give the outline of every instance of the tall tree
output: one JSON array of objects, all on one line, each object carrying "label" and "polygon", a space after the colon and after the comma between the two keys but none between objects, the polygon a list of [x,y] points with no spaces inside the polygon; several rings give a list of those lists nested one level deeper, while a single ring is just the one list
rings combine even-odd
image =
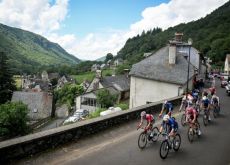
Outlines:
[{"label": "tall tree", "polygon": [[13,75],[7,62],[8,59],[5,53],[4,52],[0,52],[0,104],[2,104],[11,99],[12,94],[14,90],[16,90],[15,82],[13,78]]},{"label": "tall tree", "polygon": [[106,55],[106,57],[105,62],[109,62],[108,61],[113,59],[113,54],[109,53]]}]

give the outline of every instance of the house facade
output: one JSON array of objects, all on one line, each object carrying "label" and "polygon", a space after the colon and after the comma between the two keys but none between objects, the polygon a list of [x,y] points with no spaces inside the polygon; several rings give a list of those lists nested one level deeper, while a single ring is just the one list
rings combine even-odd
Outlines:
[{"label": "house facade", "polygon": [[101,77],[101,72],[99,71],[98,70],[96,76],[93,80],[86,91],[83,95],[77,97],[75,101],[76,103],[76,109],[85,109],[91,111],[95,110],[98,106],[99,107],[101,106],[97,104],[96,99],[96,92],[102,89],[106,89],[111,93],[109,94],[114,94],[118,96],[118,98],[117,102],[124,101],[129,99],[130,84],[130,80],[128,76],[127,75],[109,76],[105,77]]},{"label": "house facade", "polygon": [[[198,73],[202,74],[203,70],[202,64],[201,64],[199,52],[197,50],[186,43],[184,43],[180,40],[174,40],[169,42],[167,46],[162,48],[155,53],[148,57],[138,63],[134,64],[130,72],[131,79],[130,88],[130,108],[140,106],[148,103],[166,100],[166,99],[178,96],[186,92],[187,86],[187,81],[189,89],[193,88],[192,87],[192,82],[195,74]],[[187,61],[190,54],[190,63]],[[189,67],[189,78],[188,75],[188,65]]]},{"label": "house facade", "polygon": [[228,76],[230,72],[230,54],[227,54],[226,57],[225,62],[224,71]]}]

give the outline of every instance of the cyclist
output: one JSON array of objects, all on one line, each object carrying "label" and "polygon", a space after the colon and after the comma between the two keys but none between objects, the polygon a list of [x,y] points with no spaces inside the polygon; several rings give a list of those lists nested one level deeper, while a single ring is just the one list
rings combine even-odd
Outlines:
[{"label": "cyclist", "polygon": [[171,115],[173,108],[173,104],[170,102],[166,100],[166,102],[165,100],[163,104],[162,105],[162,109],[159,115],[159,117],[161,117],[163,113],[164,110],[166,110],[166,113],[164,114],[171,116]]},{"label": "cyclist", "polygon": [[219,97],[215,94],[213,94],[211,100],[211,105],[215,107],[219,107],[218,108],[220,107],[220,102]]},{"label": "cyclist", "polygon": [[210,121],[211,119],[210,112],[209,114],[210,106],[210,101],[207,96],[208,94],[209,93],[205,92],[203,97],[202,100],[202,107],[205,111],[206,109],[208,113],[207,112],[208,116],[208,120]]},{"label": "cyclist", "polygon": [[194,103],[197,103],[199,100],[199,90],[198,89],[194,89],[192,92],[193,100]]},{"label": "cyclist", "polygon": [[195,108],[194,109],[191,105],[190,107],[187,107],[186,110],[186,122],[189,122],[190,124],[194,124],[195,127],[198,131],[198,135],[201,135],[201,132],[198,125],[198,119],[197,121],[198,117],[198,113]]},{"label": "cyclist", "polygon": [[219,107],[219,97],[215,94],[213,94],[211,100],[211,104],[214,105],[218,105]]},{"label": "cyclist", "polygon": [[168,128],[167,133],[169,133],[169,136],[175,136],[176,133],[178,129],[178,124],[175,119],[176,118],[171,117],[168,115],[164,115],[163,120],[163,121],[160,128],[159,133],[162,133],[163,129],[166,130],[167,126]]},{"label": "cyclist", "polygon": [[[139,129],[142,125],[145,118],[146,122],[147,120],[147,124],[144,130],[147,131],[151,129],[154,123],[155,122],[154,117],[152,114],[148,114],[144,111],[142,111],[140,115],[141,116],[141,120],[138,126]],[[151,131],[150,137],[153,137],[153,133]]]}]

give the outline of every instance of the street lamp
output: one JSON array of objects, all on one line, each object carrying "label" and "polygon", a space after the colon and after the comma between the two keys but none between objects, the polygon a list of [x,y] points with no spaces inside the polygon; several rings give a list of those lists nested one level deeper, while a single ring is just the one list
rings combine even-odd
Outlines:
[{"label": "street lamp", "polygon": [[188,92],[189,78],[190,64],[190,51],[192,43],[192,39],[190,37],[188,40],[189,51],[188,60],[188,67],[187,72],[188,70],[187,75],[187,81],[186,94],[186,98],[187,100]]}]

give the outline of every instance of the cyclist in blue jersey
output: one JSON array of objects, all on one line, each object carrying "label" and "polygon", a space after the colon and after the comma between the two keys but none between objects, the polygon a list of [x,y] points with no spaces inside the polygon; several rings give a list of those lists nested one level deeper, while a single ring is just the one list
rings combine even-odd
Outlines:
[{"label": "cyclist in blue jersey", "polygon": [[162,107],[162,109],[159,115],[160,118],[163,114],[163,113],[165,109],[165,114],[171,116],[171,114],[173,110],[173,104],[170,102],[166,100],[163,104]]},{"label": "cyclist in blue jersey", "polygon": [[210,103],[211,103],[207,96],[209,94],[205,93],[204,94],[204,95],[202,99],[202,108],[207,111],[208,116],[208,120],[211,121],[210,110]]},{"label": "cyclist in blue jersey", "polygon": [[[175,118],[168,116],[170,115],[166,115],[163,117],[163,121],[160,128],[159,132],[162,133],[163,129],[167,131],[168,134],[169,132],[169,136],[175,136],[176,133],[178,129],[178,124],[175,119]],[[168,131],[167,129],[168,127]]]}]

